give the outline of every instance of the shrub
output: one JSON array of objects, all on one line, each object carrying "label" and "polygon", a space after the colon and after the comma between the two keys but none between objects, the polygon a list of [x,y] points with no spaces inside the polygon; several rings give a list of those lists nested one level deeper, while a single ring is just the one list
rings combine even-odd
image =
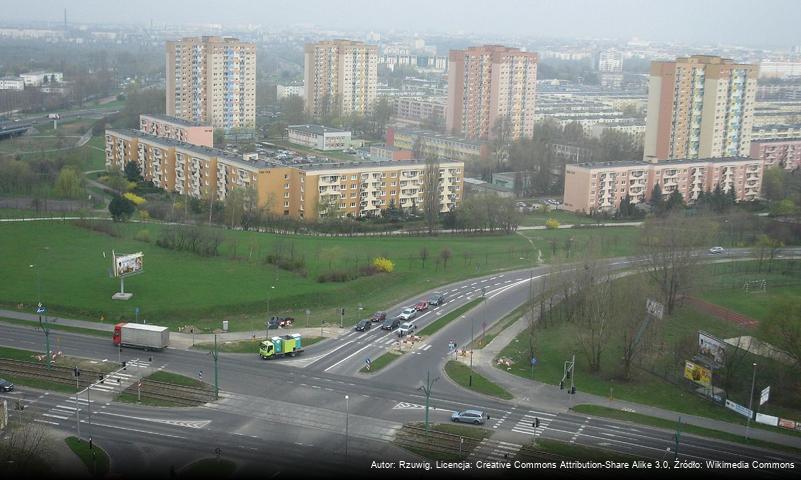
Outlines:
[{"label": "shrub", "polygon": [[390,273],[394,270],[394,263],[389,259],[385,257],[378,257],[373,260],[372,264],[379,272],[383,272]]},{"label": "shrub", "polygon": [[550,230],[559,228],[560,224],[561,223],[557,220],[552,218],[549,218],[545,223],[546,228]]},{"label": "shrub", "polygon": [[140,230],[135,234],[134,239],[139,241],[148,242],[148,243],[151,241],[150,236],[149,230],[145,229],[141,229],[143,230]]},{"label": "shrub", "polygon": [[269,253],[265,258],[265,263],[272,264],[281,269],[294,272],[304,276],[306,275],[305,266],[305,260],[302,258],[291,258]]},{"label": "shrub", "polygon": [[143,198],[131,192],[128,192],[123,194],[123,196],[137,206],[142,204],[146,202],[147,201]]},{"label": "shrub", "polygon": [[317,279],[317,283],[338,282],[346,282],[358,278],[358,274],[353,271],[347,271],[340,270],[324,273],[319,275]]},{"label": "shrub", "polygon": [[72,222],[73,225],[86,229],[106,234],[113,237],[120,237],[121,235],[116,225],[113,223],[107,221],[97,220],[87,220],[84,219],[78,220]]}]

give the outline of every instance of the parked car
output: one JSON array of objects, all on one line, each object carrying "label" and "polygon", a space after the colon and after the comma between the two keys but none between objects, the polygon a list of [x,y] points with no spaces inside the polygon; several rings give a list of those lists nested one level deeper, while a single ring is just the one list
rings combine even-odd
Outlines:
[{"label": "parked car", "polygon": [[355,327],[356,332],[357,331],[366,331],[370,329],[372,325],[372,321],[365,319],[363,319],[358,322]]},{"label": "parked car", "polygon": [[407,308],[406,308],[399,314],[397,318],[401,320],[410,320],[416,316],[417,311],[415,307],[409,307]]},{"label": "parked car", "polygon": [[379,311],[374,313],[371,317],[371,321],[374,322],[383,322],[386,318],[386,312],[382,311]]},{"label": "parked car", "polygon": [[716,246],[709,249],[709,253],[715,255],[725,254],[726,250],[722,247],[720,246]]},{"label": "parked car", "polygon": [[440,305],[444,302],[445,295],[443,293],[439,292],[434,292],[429,296],[428,301],[429,305],[439,306]]},{"label": "parked car", "polygon": [[0,379],[0,391],[6,392],[10,392],[14,390],[14,384],[6,380],[2,379]]},{"label": "parked car", "polygon": [[420,311],[424,311],[428,309],[429,305],[427,301],[423,300],[421,300],[414,306],[415,310]]},{"label": "parked car", "polygon": [[403,322],[400,326],[397,331],[398,336],[404,336],[410,334],[416,330],[416,326],[414,323],[408,322]]},{"label": "parked car", "polygon": [[465,411],[454,412],[451,417],[452,422],[467,423],[471,423],[476,425],[483,424],[489,418],[483,411],[477,410],[463,410]]},{"label": "parked car", "polygon": [[381,329],[388,330],[393,330],[399,327],[401,321],[397,318],[390,318],[385,320],[381,326]]}]

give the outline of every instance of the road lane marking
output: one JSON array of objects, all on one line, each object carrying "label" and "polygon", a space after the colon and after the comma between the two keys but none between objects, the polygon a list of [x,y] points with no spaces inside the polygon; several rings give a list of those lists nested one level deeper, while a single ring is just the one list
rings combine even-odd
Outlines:
[{"label": "road lane marking", "polygon": [[323,371],[327,372],[331,369],[334,368],[357,354],[370,347],[372,345],[367,345],[341,360],[333,365],[330,366]]},{"label": "road lane marking", "polygon": [[[91,424],[94,426],[104,427],[123,430],[130,431],[152,435],[164,436],[173,438],[186,439],[187,437],[176,435],[162,433],[125,427],[118,426],[98,423],[96,421]],[[89,423],[83,420],[82,419],[81,423]]]}]

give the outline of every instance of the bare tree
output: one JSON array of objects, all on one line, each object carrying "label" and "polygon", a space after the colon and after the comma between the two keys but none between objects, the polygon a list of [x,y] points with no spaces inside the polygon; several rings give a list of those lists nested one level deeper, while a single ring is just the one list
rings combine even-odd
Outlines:
[{"label": "bare tree", "polygon": [[575,326],[577,345],[586,358],[591,372],[597,372],[601,370],[601,358],[612,332],[613,317],[615,313],[610,298],[614,290],[612,275],[600,271],[595,264],[586,263],[584,271],[578,274],[576,285],[577,290],[579,314]]},{"label": "bare tree", "polygon": [[429,255],[429,251],[428,251],[427,247],[422,247],[420,251],[419,252],[419,257],[421,260],[423,270],[425,267],[425,262]]},{"label": "bare tree", "polygon": [[647,287],[640,275],[618,279],[609,300],[614,310],[614,329],[622,338],[622,354],[621,359],[622,375],[624,379],[630,380],[633,365],[647,347],[660,325],[659,320],[653,317],[647,317],[646,306],[648,295]]},{"label": "bare tree", "polygon": [[4,439],[0,443],[0,463],[4,466],[2,471],[11,478],[19,477],[26,477],[32,473],[40,471],[42,461],[46,459],[50,451],[49,441],[46,430],[43,425],[37,424],[26,418],[21,411],[13,412],[9,413],[9,422]]},{"label": "bare tree", "polygon": [[674,310],[680,297],[691,288],[693,277],[698,261],[695,250],[706,245],[709,239],[713,237],[718,224],[702,218],[689,218],[679,213],[663,218],[654,218],[646,221],[641,237],[645,259],[642,267],[659,289],[666,308],[666,313],[671,314]]},{"label": "bare tree", "polygon": [[452,256],[452,253],[450,249],[446,245],[440,252],[440,257],[443,263],[443,269],[446,270],[448,261]]}]

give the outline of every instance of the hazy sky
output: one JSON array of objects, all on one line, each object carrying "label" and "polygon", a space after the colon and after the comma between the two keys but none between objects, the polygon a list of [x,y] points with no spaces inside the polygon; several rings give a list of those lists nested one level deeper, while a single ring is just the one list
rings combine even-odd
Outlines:
[{"label": "hazy sky", "polygon": [[6,6],[1,8],[0,21],[39,20],[62,21],[65,6],[71,22],[160,23],[205,23],[238,24],[249,23],[278,28],[303,23],[333,29],[396,30],[428,32],[468,32],[498,34],[506,33],[552,37],[574,37],[639,38],[660,41],[731,43],[745,45],[788,46],[801,45],[801,1],[795,0],[468,0],[206,0],[0,0]]}]

